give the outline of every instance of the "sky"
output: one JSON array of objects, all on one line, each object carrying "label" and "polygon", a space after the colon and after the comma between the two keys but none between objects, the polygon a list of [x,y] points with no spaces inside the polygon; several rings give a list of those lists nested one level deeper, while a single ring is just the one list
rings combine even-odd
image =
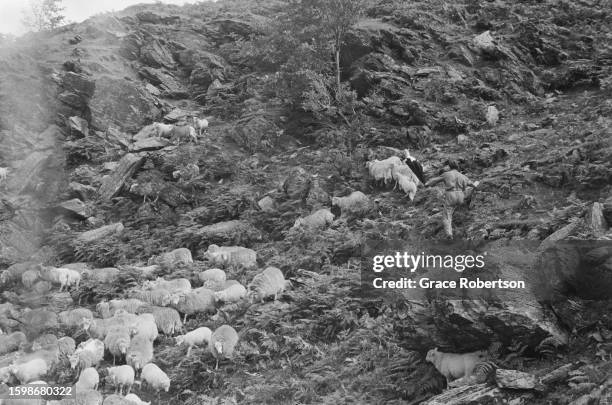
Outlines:
[{"label": "sky", "polygon": [[[118,11],[135,4],[144,3],[155,3],[155,0],[63,0],[62,4],[65,8],[64,12],[69,22],[80,22],[97,13],[111,11]],[[18,35],[24,34],[26,29],[21,22],[23,18],[22,10],[28,6],[28,0],[0,0],[0,33]],[[193,3],[195,0],[188,1],[184,0],[163,0],[162,3],[183,4],[188,2]]]}]

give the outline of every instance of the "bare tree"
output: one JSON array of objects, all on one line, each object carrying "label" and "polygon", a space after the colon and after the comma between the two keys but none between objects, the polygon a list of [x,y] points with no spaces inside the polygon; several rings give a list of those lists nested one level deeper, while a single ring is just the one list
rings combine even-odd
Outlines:
[{"label": "bare tree", "polygon": [[62,5],[62,0],[30,0],[27,8],[23,9],[24,17],[22,21],[25,26],[35,31],[44,31],[51,30],[61,25],[65,21],[65,17],[63,14],[64,8]]}]

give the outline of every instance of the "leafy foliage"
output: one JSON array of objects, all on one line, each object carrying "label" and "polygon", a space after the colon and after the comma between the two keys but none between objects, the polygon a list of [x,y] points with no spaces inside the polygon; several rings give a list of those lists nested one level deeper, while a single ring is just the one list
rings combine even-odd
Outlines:
[{"label": "leafy foliage", "polygon": [[63,14],[62,0],[30,0],[28,4],[29,7],[23,10],[24,15],[23,22],[26,26],[36,31],[43,31],[52,30],[63,24],[65,20],[65,16]]}]

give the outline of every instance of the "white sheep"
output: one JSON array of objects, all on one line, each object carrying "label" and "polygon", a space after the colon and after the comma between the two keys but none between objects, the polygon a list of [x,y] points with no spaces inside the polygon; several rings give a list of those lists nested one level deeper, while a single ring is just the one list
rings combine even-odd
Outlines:
[{"label": "white sheep", "polygon": [[198,279],[203,282],[203,287],[209,288],[215,290],[223,286],[226,280],[226,274],[224,270],[216,268],[212,268],[214,269],[209,269],[202,272],[198,274]]},{"label": "white sheep", "polygon": [[383,160],[376,160],[370,161],[366,163],[370,176],[374,179],[375,182],[383,182],[385,186],[390,183],[393,179],[392,174],[392,165],[395,164],[400,165],[403,163],[400,158],[396,156],[391,157]]},{"label": "white sheep", "polygon": [[216,359],[216,365],[215,369],[218,369],[219,359],[224,358],[231,359],[234,351],[239,339],[239,337],[235,329],[228,325],[222,325],[213,332],[209,344],[209,349],[210,351]]},{"label": "white sheep", "polygon": [[168,392],[170,387],[170,380],[166,373],[161,370],[158,366],[153,363],[147,363],[143,368],[141,374],[141,380],[145,382],[157,392],[161,390]]},{"label": "white sheep", "polygon": [[174,125],[170,124],[165,124],[157,122],[153,124],[153,125],[156,130],[156,133],[158,137],[170,137],[171,134],[173,129],[174,129]]},{"label": "white sheep", "polygon": [[193,117],[193,125],[198,132],[198,136],[202,137],[202,132],[207,130],[209,123],[207,119],[205,118],[199,119],[201,118]]},{"label": "white sheep", "polygon": [[56,284],[60,284],[60,292],[65,288],[72,286],[74,286],[78,289],[81,280],[81,276],[79,272],[71,269],[63,268],[48,267],[40,266],[38,271],[39,277],[45,280]]},{"label": "white sheep", "polygon": [[111,384],[115,386],[115,393],[119,392],[120,395],[123,395],[123,388],[127,387],[126,395],[127,393],[128,395],[134,382],[135,373],[133,368],[128,365],[122,365],[108,368],[108,379]]},{"label": "white sheep", "polygon": [[144,365],[152,361],[154,357],[153,343],[147,336],[141,335],[135,335],[131,341],[126,356],[126,363],[134,368],[137,374],[141,370]]},{"label": "white sheep", "polygon": [[130,331],[128,327],[124,326],[116,326],[109,330],[104,340],[104,344],[106,348],[111,354],[113,358],[113,365],[115,365],[117,357],[124,358],[130,345]]},{"label": "white sheep", "polygon": [[398,181],[398,177],[401,175],[408,177],[409,180],[415,183],[417,186],[422,183],[416,174],[412,170],[408,165],[403,162],[400,164],[394,164],[390,165],[392,166],[391,171],[393,180]]},{"label": "white sheep", "polygon": [[216,307],[214,291],[203,287],[201,288],[195,289],[187,293],[178,293],[173,295],[170,302],[171,307],[184,314],[183,323],[186,322],[187,316],[199,313],[215,313]]},{"label": "white sheep", "polygon": [[60,323],[64,325],[72,328],[73,327],[81,328],[84,324],[84,319],[93,319],[93,314],[89,309],[85,308],[76,308],[74,309],[60,312],[59,317]]},{"label": "white sheep", "polygon": [[40,358],[35,358],[25,363],[13,365],[9,366],[9,369],[12,375],[13,375],[23,384],[40,379],[41,377],[46,375],[48,371],[48,364],[44,359]]},{"label": "white sheep", "polygon": [[136,405],[149,405],[151,404],[150,400],[149,402],[142,401],[137,395],[133,393],[128,393],[130,394],[126,395],[124,399]]},{"label": "white sheep", "polygon": [[34,270],[28,270],[23,273],[21,277],[22,283],[26,288],[31,288],[38,279],[38,272]]},{"label": "white sheep", "polygon": [[94,319],[84,318],[83,321],[83,329],[88,333],[90,337],[102,340],[105,338],[110,329],[116,326],[132,326],[136,321],[138,317],[134,314],[128,313],[124,310],[117,310],[111,318],[102,319],[92,318]]},{"label": "white sheep", "polygon": [[233,284],[222,290],[214,293],[215,300],[216,302],[231,303],[237,302],[244,298],[247,294],[247,290],[243,285],[238,283],[239,284]]},{"label": "white sheep", "polygon": [[57,347],[58,340],[56,336],[52,334],[45,334],[36,338],[32,343],[32,345],[31,350],[34,352],[40,350],[45,347],[54,346],[52,347]]},{"label": "white sheep", "polygon": [[140,291],[136,292],[136,298],[150,304],[159,306],[163,306],[167,305],[169,301],[172,294],[171,292],[165,289],[160,288],[156,288],[156,289]]},{"label": "white sheep", "polygon": [[158,256],[153,256],[149,259],[147,264],[150,266],[153,265],[158,264],[164,267],[172,267],[181,264],[185,265],[192,264],[193,260],[192,255],[190,250],[186,248],[180,248],[164,253]]},{"label": "white sheep", "polygon": [[220,247],[214,244],[210,244],[204,256],[214,263],[221,266],[228,266],[230,265],[246,267],[254,267],[256,264],[256,260],[257,256],[255,251],[244,247],[236,246]]},{"label": "white sheep", "polygon": [[77,392],[87,390],[97,390],[99,382],[99,375],[96,369],[92,367],[89,367],[82,370],[80,374],[75,388]]},{"label": "white sheep", "polygon": [[334,217],[330,210],[325,208],[326,209],[320,209],[309,215],[303,218],[298,218],[293,225],[292,229],[296,229],[302,227],[312,229],[325,228],[333,223]]},{"label": "white sheep", "polygon": [[264,299],[269,296],[273,296],[276,302],[279,293],[283,292],[288,285],[288,281],[286,281],[281,270],[275,267],[268,267],[254,277],[248,287],[251,302],[259,301],[263,303]]},{"label": "white sheep", "polygon": [[80,371],[86,368],[96,366],[103,360],[104,354],[104,343],[97,339],[90,339],[85,342],[82,342],[74,351],[74,353],[69,356],[69,361],[72,369],[76,369]]},{"label": "white sheep", "polygon": [[417,190],[417,185],[410,179],[406,176],[402,174],[397,174],[396,179],[397,181],[396,188],[398,185],[400,189],[409,197],[410,201],[413,201]]},{"label": "white sheep", "polygon": [[120,273],[120,270],[114,267],[108,267],[106,268],[101,268],[89,270],[87,272],[87,278],[94,280],[99,283],[108,284],[113,283],[117,278]]},{"label": "white sheep", "polygon": [[12,352],[18,350],[28,342],[26,336],[23,332],[17,331],[10,334],[0,335],[0,355]]},{"label": "white sheep", "polygon": [[9,172],[9,168],[7,167],[0,167],[0,181],[5,181],[7,180],[7,176]]},{"label": "white sheep", "polygon": [[192,288],[191,284],[189,280],[185,278],[179,278],[170,280],[166,280],[160,277],[159,277],[154,281],[145,281],[143,284],[143,288],[146,290],[159,289],[163,289],[168,291],[172,293],[183,292],[189,292]]},{"label": "white sheep", "polygon": [[202,346],[209,343],[212,335],[212,331],[206,327],[200,327],[183,335],[175,336],[176,345],[179,346],[185,344],[188,346],[187,355],[189,357],[192,347],[197,346]]},{"label": "white sheep", "polygon": [[184,126],[174,126],[174,127],[171,133],[171,142],[176,141],[179,145],[181,141],[184,138],[188,141],[193,140],[197,144],[197,135],[196,131],[193,126],[189,125]]},{"label": "white sheep", "polygon": [[40,266],[33,262],[23,262],[21,263],[17,263],[10,266],[0,275],[0,282],[4,283],[21,280],[22,274],[28,270],[33,269],[38,270]]},{"label": "white sheep", "polygon": [[487,351],[480,351],[460,354],[456,353],[447,353],[441,352],[436,348],[427,351],[426,361],[431,362],[440,373],[446,377],[447,382],[464,377],[469,377],[472,373],[476,364],[487,358]]},{"label": "white sheep", "polygon": [[138,319],[132,328],[132,334],[137,335],[145,336],[149,341],[153,342],[158,337],[158,333],[157,325],[155,321],[153,314],[147,313],[142,314],[138,315]]},{"label": "white sheep", "polygon": [[66,358],[73,354],[76,348],[76,343],[73,338],[69,337],[70,336],[66,336],[59,339],[57,343],[58,347],[58,356],[61,358]]},{"label": "white sheep", "polygon": [[369,199],[365,194],[359,191],[356,191],[345,197],[332,197],[332,206],[336,206],[340,208],[341,212],[341,215],[349,214],[356,215],[364,215],[369,211],[371,207]]},{"label": "white sheep", "polygon": [[109,306],[110,314],[113,315],[119,310],[123,310],[129,313],[135,314],[140,306],[145,305],[145,302],[134,298],[130,298],[126,299],[113,299],[109,302]]},{"label": "white sheep", "polygon": [[162,307],[156,306],[152,306],[145,309],[154,316],[157,327],[159,331],[167,335],[174,335],[175,331],[182,329],[182,324],[180,316],[177,310],[173,308]]}]

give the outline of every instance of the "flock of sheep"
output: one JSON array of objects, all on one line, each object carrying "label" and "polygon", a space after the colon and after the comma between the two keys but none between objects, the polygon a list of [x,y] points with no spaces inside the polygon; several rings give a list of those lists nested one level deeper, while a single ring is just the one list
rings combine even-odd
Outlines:
[{"label": "flock of sheep", "polygon": [[183,125],[165,124],[157,122],[153,124],[157,136],[171,139],[171,141],[179,143],[183,139],[197,143],[198,137],[199,135],[201,137],[203,132],[207,130],[209,124],[208,120],[204,118],[192,117],[192,121],[193,125]]},{"label": "flock of sheep", "polygon": [[[163,266],[170,268],[193,263],[191,252],[183,247],[150,259],[147,266],[135,267],[149,278],[139,285],[128,290],[125,298],[99,302],[94,310],[80,307],[61,312],[58,317],[58,324],[68,331],[84,331],[88,339],[77,344],[73,337],[67,335],[59,338],[52,334],[44,334],[29,342],[24,332],[4,330],[0,337],[0,393],[17,384],[46,384],[43,379],[48,378],[52,381],[58,371],[72,369],[75,375],[74,387],[77,397],[45,402],[42,398],[34,400],[0,400],[1,405],[16,404],[146,404],[131,391],[134,384],[147,387],[159,396],[161,391],[169,392],[171,379],[155,362],[154,343],[160,334],[174,337],[176,345],[187,347],[187,356],[191,356],[193,347],[206,347],[216,360],[215,370],[219,367],[219,360],[232,358],[240,337],[231,325],[222,325],[214,331],[202,325],[181,335],[187,317],[198,314],[214,314],[221,306],[245,300],[250,303],[263,302],[268,297],[276,298],[290,284],[278,268],[268,267],[254,276],[247,288],[235,280],[228,279],[225,271],[220,268],[252,268],[257,265],[255,251],[243,247],[210,245],[204,256],[211,264],[218,267],[194,273],[193,278],[203,285],[194,289],[187,278],[166,279],[161,276],[151,280],[153,272]],[[82,278],[110,281],[120,272],[116,268],[87,269],[75,264],[62,267],[53,267],[24,263],[11,266],[0,275],[0,281],[4,285],[21,282],[27,289],[42,289],[41,285],[58,286],[60,291],[78,287]],[[17,320],[21,314],[11,303],[0,304],[0,325],[5,325],[1,318]],[[107,386],[115,387],[115,394],[103,398],[98,386],[103,377]],[[105,355],[112,360],[113,366],[101,367]]]},{"label": "flock of sheep", "polygon": [[[386,186],[395,182],[394,189],[398,187],[413,201],[419,185],[423,185],[423,183],[417,176],[410,167],[397,156],[393,156],[383,160],[373,160],[366,163],[369,174],[375,183]],[[339,208],[342,215],[365,215],[371,208],[370,200],[367,195],[360,191],[355,191],[344,197],[332,197],[331,205]],[[307,216],[298,218],[291,229],[307,228],[316,229],[325,228],[333,223],[335,217],[329,208],[322,208],[315,211]],[[406,155],[410,158],[409,154],[406,150]]]}]

